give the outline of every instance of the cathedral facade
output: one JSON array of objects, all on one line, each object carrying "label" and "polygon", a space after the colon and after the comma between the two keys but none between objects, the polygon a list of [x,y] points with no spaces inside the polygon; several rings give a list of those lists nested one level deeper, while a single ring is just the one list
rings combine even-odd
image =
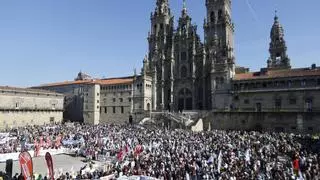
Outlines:
[{"label": "cathedral facade", "polygon": [[174,19],[170,9],[168,0],[157,0],[155,11],[151,13],[151,30],[148,36],[149,52],[144,60],[142,73],[152,77],[153,81],[153,88],[152,92],[153,100],[152,104],[153,110],[171,110],[175,111],[188,110],[196,110],[223,109],[230,106],[231,98],[228,93],[231,88],[231,81],[235,74],[235,60],[233,52],[233,42],[234,28],[231,17],[231,0],[206,0],[207,16],[204,23],[205,42],[201,42],[199,35],[197,33],[197,26],[192,24],[192,19],[188,14],[185,2],[176,27],[174,24]]}]

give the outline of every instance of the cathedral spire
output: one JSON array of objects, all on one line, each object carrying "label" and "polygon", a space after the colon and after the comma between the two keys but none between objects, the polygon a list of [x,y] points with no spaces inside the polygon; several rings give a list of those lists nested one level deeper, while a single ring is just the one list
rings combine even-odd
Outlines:
[{"label": "cathedral spire", "polygon": [[186,0],[183,0],[183,4],[182,15],[183,17],[187,15],[187,9],[186,4]]},{"label": "cathedral spire", "polygon": [[156,7],[156,13],[159,14],[170,14],[169,5],[169,4],[168,0],[157,0]]},{"label": "cathedral spire", "polygon": [[284,30],[282,26],[279,21],[278,15],[276,10],[275,13],[274,21],[270,34],[270,38],[271,40],[269,49],[270,55],[270,57],[267,62],[268,66],[268,68],[285,69],[290,68],[290,60],[287,55],[287,48],[286,43],[284,39]]}]

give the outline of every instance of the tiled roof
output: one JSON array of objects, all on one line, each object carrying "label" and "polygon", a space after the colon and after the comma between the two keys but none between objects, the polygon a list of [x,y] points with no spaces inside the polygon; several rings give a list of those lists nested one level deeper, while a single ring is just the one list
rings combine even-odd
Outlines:
[{"label": "tiled roof", "polygon": [[46,84],[38,86],[39,87],[46,87],[63,86],[71,85],[88,84],[97,84],[104,85],[121,84],[127,84],[132,83],[134,78],[132,77],[118,77],[120,78],[115,78],[101,79],[83,80],[73,81],[69,81],[54,83]]},{"label": "tiled roof", "polygon": [[39,89],[33,88],[24,88],[16,87],[4,86],[0,86],[0,90],[14,91],[19,92],[26,92],[35,93],[46,94],[61,95],[61,96],[64,94],[61,94],[51,91]]},{"label": "tiled roof", "polygon": [[104,85],[119,84],[128,84],[132,83],[134,79],[131,76],[130,78],[126,78],[124,79],[120,78],[110,79],[106,79],[98,80],[98,82],[100,85]]},{"label": "tiled roof", "polygon": [[319,76],[320,78],[320,68],[311,69],[309,68],[297,68],[299,69],[295,69],[277,70],[269,70],[265,72],[250,72],[246,73],[236,74],[234,80],[243,80],[262,79],[283,78],[294,77],[314,76]]},{"label": "tiled roof", "polygon": [[80,84],[84,84],[89,82],[92,80],[81,80],[77,81],[68,81],[54,83],[46,84],[44,84],[36,87],[45,87],[60,86],[71,85]]}]

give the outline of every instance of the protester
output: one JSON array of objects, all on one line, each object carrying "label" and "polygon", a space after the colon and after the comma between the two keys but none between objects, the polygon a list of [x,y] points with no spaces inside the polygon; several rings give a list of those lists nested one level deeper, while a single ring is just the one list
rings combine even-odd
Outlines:
[{"label": "protester", "polygon": [[[7,132],[16,136],[4,144],[0,144],[1,153],[18,152],[19,149],[37,149],[38,143],[41,148],[50,149],[63,148],[76,149],[76,153],[85,157],[88,162],[109,160],[111,164],[109,170],[98,170],[86,172],[86,168],[92,169],[92,163],[72,176],[70,171],[55,179],[95,179],[112,174],[116,177],[138,175],[154,177],[160,179],[206,179],[210,180],[221,179],[293,179],[297,178],[308,179],[320,179],[320,159],[319,152],[313,152],[311,146],[314,143],[310,135],[298,135],[282,133],[264,132],[228,131],[216,130],[197,133],[186,130],[170,130],[153,127],[109,125],[94,125],[96,126],[74,124],[69,126],[64,125],[46,126],[31,126],[9,130]],[[48,179],[42,175],[41,179]]]}]

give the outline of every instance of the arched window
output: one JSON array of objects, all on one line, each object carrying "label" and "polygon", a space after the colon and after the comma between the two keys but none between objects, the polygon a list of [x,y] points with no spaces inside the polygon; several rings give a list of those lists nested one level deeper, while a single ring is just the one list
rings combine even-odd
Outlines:
[{"label": "arched window", "polygon": [[187,77],[187,68],[184,66],[182,66],[181,69],[181,78],[183,78]]},{"label": "arched window", "polygon": [[222,12],[221,8],[218,12],[218,19],[221,20],[222,18]]},{"label": "arched window", "polygon": [[157,30],[157,24],[155,24],[154,27],[154,31],[156,34]]},{"label": "arched window", "polygon": [[213,10],[210,14],[210,22],[214,23],[215,21],[215,14]]}]

